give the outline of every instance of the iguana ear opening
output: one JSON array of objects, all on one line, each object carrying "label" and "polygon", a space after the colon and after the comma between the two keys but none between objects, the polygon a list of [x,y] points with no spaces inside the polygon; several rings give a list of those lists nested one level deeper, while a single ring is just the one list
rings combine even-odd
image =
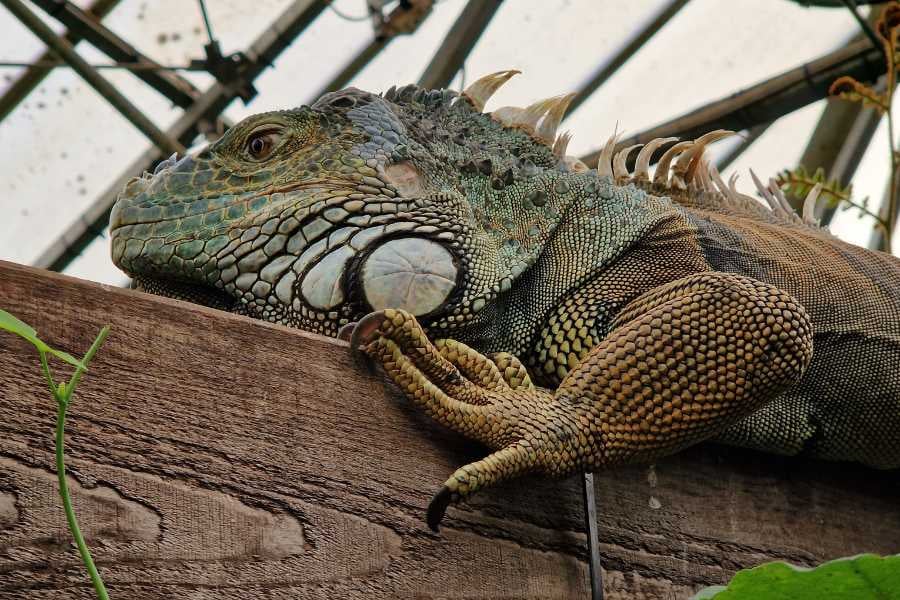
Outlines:
[{"label": "iguana ear opening", "polygon": [[420,197],[426,193],[423,177],[417,167],[410,161],[401,161],[403,162],[389,164],[383,168],[383,172],[379,173],[382,179],[387,183],[391,185],[398,191],[401,196],[411,198]]}]

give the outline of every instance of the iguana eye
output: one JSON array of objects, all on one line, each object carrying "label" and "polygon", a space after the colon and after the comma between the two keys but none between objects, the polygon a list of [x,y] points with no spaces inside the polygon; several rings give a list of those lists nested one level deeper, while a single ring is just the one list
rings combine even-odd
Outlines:
[{"label": "iguana eye", "polygon": [[268,129],[252,132],[246,141],[246,151],[250,158],[254,160],[264,160],[270,155],[281,138],[281,134],[278,130]]}]

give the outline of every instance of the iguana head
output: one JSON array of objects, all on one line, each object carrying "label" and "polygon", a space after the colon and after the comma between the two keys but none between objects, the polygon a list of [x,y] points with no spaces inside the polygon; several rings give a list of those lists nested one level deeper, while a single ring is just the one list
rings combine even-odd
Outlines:
[{"label": "iguana head", "polygon": [[535,260],[579,182],[571,173],[584,166],[563,156],[568,137],[554,135],[571,96],[552,98],[524,109],[506,108],[483,114],[484,101],[515,72],[507,71],[484,77],[461,93],[408,86],[378,95],[351,88],[325,95],[311,106],[250,116],[202,151],[161,163],[154,174],[131,180],[111,212],[112,260],[146,290],[331,335],[368,312],[387,307],[406,309],[428,326],[452,331],[490,318],[496,302]]}]

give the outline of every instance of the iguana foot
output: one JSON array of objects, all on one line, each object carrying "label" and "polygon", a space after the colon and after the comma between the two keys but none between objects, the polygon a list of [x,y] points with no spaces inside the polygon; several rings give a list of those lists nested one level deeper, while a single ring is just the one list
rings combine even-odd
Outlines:
[{"label": "iguana foot", "polygon": [[438,340],[432,344],[413,316],[401,310],[388,309],[365,316],[354,331],[351,343],[354,349],[361,349],[383,367],[387,375],[417,404],[438,422],[497,451],[484,459],[458,469],[429,504],[427,523],[435,531],[447,507],[485,486],[535,470],[542,470],[541,458],[536,448],[544,443],[526,432],[536,430],[533,421],[540,420],[553,399],[551,391],[533,386],[523,365],[514,357],[506,353],[495,354],[493,361],[456,340]]}]

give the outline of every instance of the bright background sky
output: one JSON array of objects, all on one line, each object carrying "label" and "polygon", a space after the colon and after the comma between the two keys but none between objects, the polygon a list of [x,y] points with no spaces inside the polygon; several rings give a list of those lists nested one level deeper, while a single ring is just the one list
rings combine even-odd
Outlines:
[{"label": "bright background sky", "polygon": [[[617,126],[632,134],[836,49],[859,30],[847,10],[806,8],[785,0],[691,0],[664,29],[562,125],[575,133],[569,153],[577,155],[596,148]],[[126,167],[150,146],[146,139],[68,68],[56,69],[0,126],[0,259],[32,263]],[[537,99],[577,89],[588,76],[666,4],[667,0],[506,0],[465,62],[466,81],[497,70],[516,68],[524,71],[496,95],[487,110],[505,105],[524,105]],[[224,114],[234,121],[253,113],[305,104],[372,36],[370,21],[350,22],[328,9],[255,82],[259,95],[247,106],[236,100]],[[192,0],[124,0],[103,22],[161,65],[182,65],[202,56],[206,37],[197,3]],[[397,38],[350,84],[376,93],[393,85],[417,81],[466,1],[442,0],[414,35]],[[748,168],[767,176],[796,165],[825,104],[821,101],[780,119],[727,170],[742,173],[738,186],[751,193]],[[244,49],[290,2],[286,0],[207,0],[213,28],[226,53]],[[870,196],[875,207],[881,200],[889,171],[886,127],[882,123],[853,180],[856,198]],[[115,85],[164,130],[182,111],[126,71],[103,71]],[[0,61],[31,61],[43,51],[43,44],[0,7]],[[96,240],[65,272],[81,277],[116,284],[126,281],[109,260],[108,236]],[[871,222],[850,211],[838,213],[831,230],[848,241],[865,244],[871,233]],[[347,16],[365,13],[364,0],[338,0],[333,5]],[[108,60],[84,42],[76,48],[89,62],[102,63]],[[0,93],[17,75],[18,69],[0,69]],[[202,91],[213,82],[207,74],[186,73]],[[48,19],[55,31],[62,27]]]}]

